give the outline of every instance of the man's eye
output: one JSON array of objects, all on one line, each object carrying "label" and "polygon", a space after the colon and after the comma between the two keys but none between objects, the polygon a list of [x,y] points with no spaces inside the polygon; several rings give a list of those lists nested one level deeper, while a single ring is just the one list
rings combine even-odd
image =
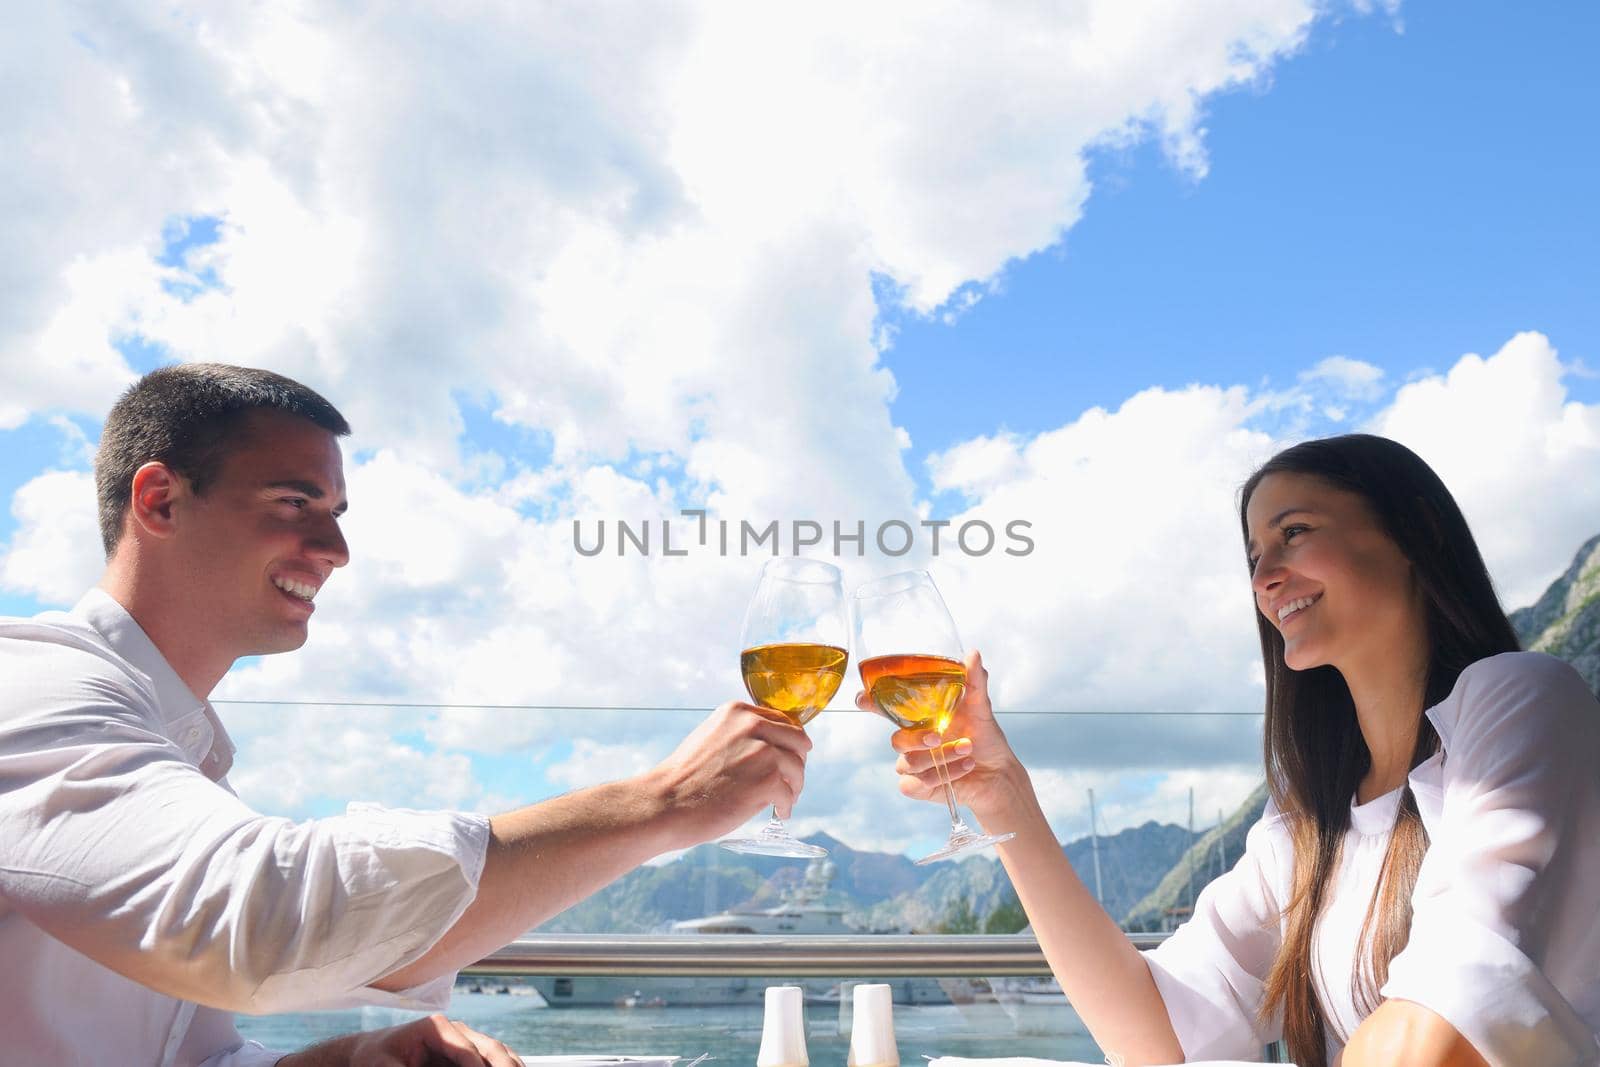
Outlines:
[{"label": "man's eye", "polygon": [[289,498],[282,498],[281,501],[296,509],[303,509],[309,504],[305,497],[291,497]]}]

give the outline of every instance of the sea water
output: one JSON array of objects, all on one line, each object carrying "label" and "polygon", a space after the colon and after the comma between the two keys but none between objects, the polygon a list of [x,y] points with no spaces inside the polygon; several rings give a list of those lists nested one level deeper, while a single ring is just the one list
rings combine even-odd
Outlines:
[{"label": "sea water", "polygon": [[[694,1056],[710,1054],[719,1065],[754,1063],[760,1041],[763,1005],[644,1008],[546,1008],[534,997],[456,991],[447,1014],[525,1054],[620,1054]],[[894,1007],[894,1019],[902,1062],[920,1065],[923,1055],[977,1057],[1021,1056],[1103,1062],[1104,1056],[1066,1005],[985,1003]],[[295,1051],[335,1035],[392,1026],[420,1017],[419,1013],[374,1008],[356,1010],[237,1018],[240,1033],[274,1050]],[[812,1067],[845,1067],[849,1044],[848,1028],[842,1034],[837,1006],[809,1003],[805,1010],[809,1056]]]}]

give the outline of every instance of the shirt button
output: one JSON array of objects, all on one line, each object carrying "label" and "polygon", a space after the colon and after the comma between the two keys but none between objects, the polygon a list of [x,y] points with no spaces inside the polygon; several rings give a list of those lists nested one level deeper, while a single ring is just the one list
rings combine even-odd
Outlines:
[{"label": "shirt button", "polygon": [[201,735],[201,728],[197,726],[190,728],[188,735],[188,740],[197,740]]}]

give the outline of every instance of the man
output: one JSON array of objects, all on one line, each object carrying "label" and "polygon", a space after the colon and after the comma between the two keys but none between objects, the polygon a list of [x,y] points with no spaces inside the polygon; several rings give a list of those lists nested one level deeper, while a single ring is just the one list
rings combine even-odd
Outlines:
[{"label": "man", "polygon": [[355,809],[339,817],[296,823],[250,811],[226,784],[234,749],[206,698],[238,657],[289,651],[304,643],[319,591],[349,555],[338,521],[347,504],[338,437],[349,432],[343,416],[309,388],[269,372],[217,365],[160,368],[133,385],[108,415],[95,464],[106,572],[72,611],[0,623],[0,1059],[6,1063],[311,1067],[339,1063],[512,1063],[502,1045],[437,1016],[394,1030],[354,1036],[282,1058],[238,1037],[230,1013],[303,1010],[371,1003],[426,1008],[444,1004],[455,972],[657,854],[720,836],[773,801],[786,811],[801,790],[808,740],[789,722],[741,702],[722,705],[664,762],[647,773],[496,816]]}]

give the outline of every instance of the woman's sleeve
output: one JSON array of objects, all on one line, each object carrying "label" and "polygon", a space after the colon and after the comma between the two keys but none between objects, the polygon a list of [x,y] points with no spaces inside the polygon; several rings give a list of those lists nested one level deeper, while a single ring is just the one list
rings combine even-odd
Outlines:
[{"label": "woman's sleeve", "polygon": [[1585,861],[1591,873],[1600,794],[1600,707],[1579,675],[1563,662],[1538,654],[1510,654],[1475,663],[1463,673],[1452,696],[1430,712],[1444,742],[1440,797],[1427,797],[1432,785],[1414,780],[1419,806],[1440,811],[1413,895],[1413,918],[1407,946],[1392,960],[1382,995],[1419,1003],[1449,1021],[1492,1065],[1590,1065],[1600,1061],[1594,1033],[1555,986],[1545,967],[1559,937],[1593,937],[1593,931],[1557,930],[1556,917],[1573,913],[1572,894],[1595,897],[1600,887],[1582,884]]},{"label": "woman's sleeve", "polygon": [[1197,897],[1193,915],[1163,945],[1143,953],[1187,1059],[1258,1059],[1264,1047],[1280,1036],[1281,1022],[1275,1018],[1264,1024],[1256,1017],[1263,998],[1264,979],[1281,941],[1281,902],[1286,896],[1292,856],[1280,817],[1270,800],[1262,818],[1249,831],[1245,853],[1231,871],[1209,884]]}]

